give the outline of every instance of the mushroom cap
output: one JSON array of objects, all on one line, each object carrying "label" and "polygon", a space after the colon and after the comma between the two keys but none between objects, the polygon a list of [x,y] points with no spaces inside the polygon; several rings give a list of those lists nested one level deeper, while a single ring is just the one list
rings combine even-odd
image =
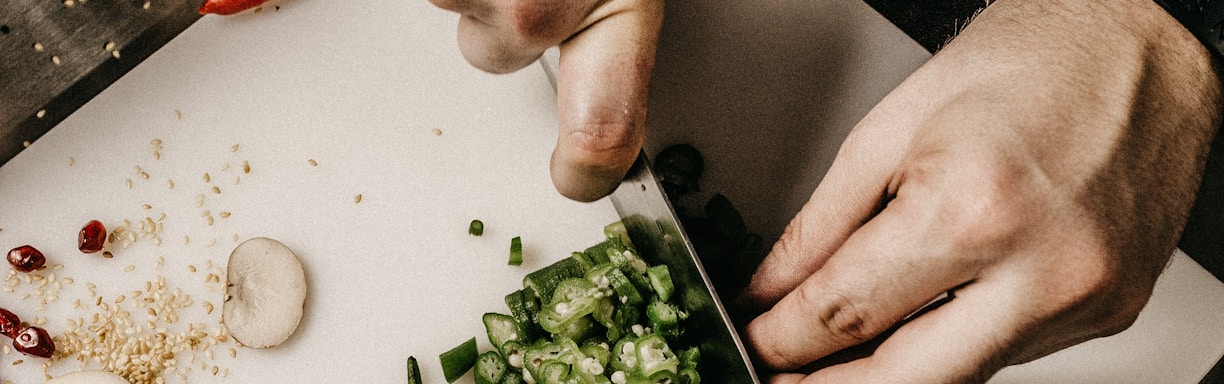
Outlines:
[{"label": "mushroom cap", "polygon": [[130,384],[127,380],[117,374],[106,371],[96,370],[89,370],[85,371],[80,371],[69,373],[47,381],[46,384]]},{"label": "mushroom cap", "polygon": [[259,237],[247,240],[237,246],[231,254],[227,268],[227,299],[223,305],[222,322],[232,337],[243,345],[255,348],[268,348],[281,344],[295,331],[301,319],[307,291],[304,270],[297,256],[285,245],[273,239]]}]

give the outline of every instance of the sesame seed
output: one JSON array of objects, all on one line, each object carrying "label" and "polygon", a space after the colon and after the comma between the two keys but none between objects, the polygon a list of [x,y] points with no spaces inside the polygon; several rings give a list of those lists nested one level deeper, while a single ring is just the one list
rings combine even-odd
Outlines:
[{"label": "sesame seed", "polygon": [[221,192],[220,188],[217,186],[213,186],[212,188],[212,192],[215,194],[220,194]]},{"label": "sesame seed", "polygon": [[52,63],[55,65],[61,65],[61,60],[58,55],[53,55],[51,58]]},{"label": "sesame seed", "polygon": [[104,50],[108,52],[111,51],[115,48],[115,43],[112,41],[108,41],[104,46]]},{"label": "sesame seed", "polygon": [[126,272],[130,272],[134,270],[135,270],[136,266],[134,265],[129,265],[123,270]]},{"label": "sesame seed", "polygon": [[174,110],[174,112],[177,120],[178,119],[182,119],[182,114],[181,110],[177,109]]},{"label": "sesame seed", "polygon": [[442,130],[435,128],[436,129],[432,129],[432,133],[437,136],[441,136],[443,132],[442,131]]},{"label": "sesame seed", "polygon": [[44,46],[40,43],[39,42],[35,42],[33,45],[33,49],[38,52],[44,52],[45,50]]},{"label": "sesame seed", "polygon": [[363,196],[362,194],[357,194],[354,198],[354,202],[357,203],[361,203]]},{"label": "sesame seed", "polygon": [[46,110],[44,109],[40,109],[40,110],[36,112],[36,117],[40,119],[44,117],[46,114]]},{"label": "sesame seed", "polygon": [[168,179],[167,182],[168,189],[174,189],[174,185],[175,185],[174,181],[172,179]]},{"label": "sesame seed", "polygon": [[22,359],[17,359],[12,362],[12,365],[18,365],[23,363],[25,361]]},{"label": "sesame seed", "polygon": [[231,213],[229,212],[220,212],[218,216],[222,218],[226,218],[230,217]]},{"label": "sesame seed", "polygon": [[231,152],[237,152],[239,148],[239,144],[233,144],[230,149]]},{"label": "sesame seed", "polygon": [[207,183],[211,181],[211,176],[207,172],[203,174],[203,180],[206,184]]},{"label": "sesame seed", "polygon": [[314,167],[318,165],[317,161],[313,159],[309,159],[308,162],[310,166]]},{"label": "sesame seed", "polygon": [[111,56],[116,59],[120,59],[121,55],[120,56],[120,52],[117,48],[116,50],[111,51]]},{"label": "sesame seed", "polygon": [[148,9],[151,7],[151,1],[145,1],[142,6],[142,8],[147,10]]},{"label": "sesame seed", "polygon": [[243,170],[244,174],[248,174],[251,172],[251,168],[248,161],[244,160],[243,163]]}]

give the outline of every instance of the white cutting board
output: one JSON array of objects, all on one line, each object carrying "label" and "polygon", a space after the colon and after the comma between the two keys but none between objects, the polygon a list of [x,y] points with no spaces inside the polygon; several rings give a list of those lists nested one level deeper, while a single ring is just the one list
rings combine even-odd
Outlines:
[{"label": "white cutting board", "polygon": [[[169,330],[182,330],[190,321],[216,327],[220,311],[207,315],[198,302],[223,300],[205,281],[204,267],[210,260],[219,270],[239,238],[266,236],[280,239],[301,255],[310,283],[306,315],[296,334],[284,345],[270,350],[237,349],[237,359],[227,354],[232,344],[214,347],[214,358],[179,356],[181,368],[190,367],[189,382],[290,383],[404,383],[406,356],[416,355],[428,382],[443,382],[437,354],[473,336],[487,349],[479,315],[503,309],[502,295],[518,287],[521,275],[601,239],[600,228],[617,217],[608,202],[574,203],[555,194],[547,173],[548,156],[555,138],[555,99],[542,71],[534,66],[513,75],[493,76],[469,68],[454,45],[455,16],[422,1],[374,0],[359,1],[283,0],[280,9],[229,17],[205,17],[0,169],[0,251],[26,243],[40,247],[60,269],[57,278],[74,278],[42,312],[34,299],[19,299],[34,288],[22,283],[11,293],[0,293],[0,305],[26,318],[45,317],[53,335],[65,329],[64,320],[94,313],[85,284],[92,281],[107,300],[141,288],[159,274],[196,301]],[[1093,341],[1027,365],[1002,371],[995,383],[1096,382],[1194,382],[1224,350],[1224,287],[1183,256],[1178,256],[1159,284],[1151,303],[1133,328],[1115,337]],[[106,259],[76,252],[76,231],[91,218],[114,224],[166,214],[161,246],[144,239]],[[0,353],[1,377],[19,383],[41,382],[40,359]],[[528,260],[522,267],[505,266],[509,238],[522,235]],[[476,217],[487,223],[484,237],[467,236],[467,223]],[[53,375],[77,369],[76,362],[64,362],[50,369]],[[668,97],[666,72],[655,96]],[[153,158],[153,139],[161,139],[160,159]],[[230,374],[224,378],[211,376],[213,365]],[[211,227],[201,215],[206,209],[215,217]],[[87,309],[72,308],[75,298],[83,298]],[[251,174],[241,172],[243,161],[250,162]]]},{"label": "white cutting board", "polygon": [[[33,299],[19,300],[27,285],[0,296],[0,304],[28,320],[43,315],[52,334],[63,332],[65,318],[89,317],[94,310],[85,282],[92,282],[107,300],[139,288],[159,274],[196,301],[169,330],[184,329],[189,321],[217,326],[222,293],[207,290],[205,263],[223,267],[238,238],[265,236],[279,239],[297,252],[305,266],[310,289],[301,326],[287,343],[269,350],[238,349],[237,359],[229,356],[230,345],[214,348],[214,360],[199,355],[190,374],[191,382],[288,383],[404,383],[406,357],[416,355],[428,382],[443,382],[437,354],[475,336],[488,349],[480,317],[486,311],[505,311],[503,295],[519,287],[522,275],[602,239],[602,226],[618,218],[608,201],[586,204],[569,201],[554,191],[546,167],[555,137],[555,96],[539,66],[506,76],[487,75],[466,65],[454,43],[456,16],[422,1],[383,0],[351,1],[286,0],[257,14],[202,19],[0,169],[0,249],[31,243],[48,255],[49,263],[65,265],[56,278],[74,278],[42,312]],[[106,259],[76,251],[77,230],[91,218],[112,225],[164,214],[161,246],[144,239]],[[42,382],[41,359],[0,354],[0,375],[17,383]],[[510,238],[522,235],[527,262],[517,267],[506,265]],[[483,219],[487,232],[479,238],[466,234],[470,219]],[[54,366],[52,374],[76,370],[75,361]],[[206,299],[219,305],[210,316],[198,304]],[[229,370],[228,378],[212,377],[211,366]],[[153,139],[161,139],[160,160],[153,158]],[[75,298],[85,298],[86,309],[72,309]],[[208,225],[202,211],[210,209],[215,225]],[[137,165],[150,176],[146,180],[136,173]],[[166,263],[155,269],[159,255]]]}]

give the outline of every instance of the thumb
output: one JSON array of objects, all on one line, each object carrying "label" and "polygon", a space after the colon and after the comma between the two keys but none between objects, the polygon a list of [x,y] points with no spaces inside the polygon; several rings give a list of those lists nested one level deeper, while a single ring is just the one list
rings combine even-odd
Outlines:
[{"label": "thumb", "polygon": [[589,27],[561,44],[558,81],[559,136],[551,161],[552,180],[558,191],[569,198],[581,201],[594,201],[612,192],[635,160],[644,142],[648,91],[663,14],[663,2],[656,0],[618,0],[604,3],[591,14]]}]

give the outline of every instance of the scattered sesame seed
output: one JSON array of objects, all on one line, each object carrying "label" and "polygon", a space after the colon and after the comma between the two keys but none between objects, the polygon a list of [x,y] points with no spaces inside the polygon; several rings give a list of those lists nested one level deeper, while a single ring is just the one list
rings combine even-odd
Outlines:
[{"label": "scattered sesame seed", "polygon": [[31,142],[27,140],[28,141],[23,141],[23,147],[26,148],[30,147],[32,144]]},{"label": "scattered sesame seed", "polygon": [[432,129],[432,133],[437,136],[441,136],[443,132],[442,131],[442,130],[435,128],[436,129]]},{"label": "scattered sesame seed", "polygon": [[308,161],[309,165],[313,167],[318,165],[317,161],[313,159],[309,159]]},{"label": "scattered sesame seed", "polygon": [[231,152],[237,152],[239,148],[239,144],[233,144],[230,149]]},{"label": "scattered sesame seed", "polygon": [[40,109],[40,110],[36,112],[36,117],[40,119],[44,117],[46,114],[46,110],[44,109]]},{"label": "scattered sesame seed", "polygon": [[142,8],[147,10],[148,9],[151,7],[151,1],[145,1],[142,6]]},{"label": "scattered sesame seed", "polygon": [[73,166],[75,163],[75,158],[73,157],[69,157],[68,161],[68,165],[71,166]]},{"label": "scattered sesame seed", "polygon": [[354,203],[361,203],[363,196],[362,194],[357,194],[354,198]]},{"label": "scattered sesame seed", "polygon": [[212,188],[212,192],[215,194],[220,194],[221,192],[220,188],[217,186],[213,186]]},{"label": "scattered sesame seed", "polygon": [[120,59],[121,57],[120,52],[117,48],[116,50],[111,51],[111,56],[116,59]]},{"label": "scattered sesame seed", "polygon": [[44,52],[45,50],[44,46],[40,43],[39,42],[35,42],[33,45],[33,49],[38,52]]},{"label": "scattered sesame seed", "polygon": [[17,359],[12,362],[12,365],[18,365],[23,363],[25,361],[22,359]]},{"label": "scattered sesame seed", "polygon": [[243,163],[243,170],[244,174],[248,174],[251,172],[251,168],[248,161],[244,160]]},{"label": "scattered sesame seed", "polygon": [[211,176],[207,172],[203,174],[203,180],[206,184],[207,183],[211,181]]},{"label": "scattered sesame seed", "polygon": [[220,212],[218,216],[222,218],[226,218],[230,217],[231,213],[229,212]]},{"label": "scattered sesame seed", "polygon": [[61,60],[58,55],[53,55],[51,58],[52,63],[55,65],[61,65]]},{"label": "scattered sesame seed", "polygon": [[182,119],[182,114],[181,110],[177,109],[174,110],[174,112],[177,120],[178,119]]},{"label": "scattered sesame seed", "polygon": [[104,46],[104,51],[109,52],[115,49],[115,43],[112,41],[108,41]]},{"label": "scattered sesame seed", "polygon": [[136,266],[134,265],[129,265],[123,270],[126,272],[130,272],[135,270]]}]

